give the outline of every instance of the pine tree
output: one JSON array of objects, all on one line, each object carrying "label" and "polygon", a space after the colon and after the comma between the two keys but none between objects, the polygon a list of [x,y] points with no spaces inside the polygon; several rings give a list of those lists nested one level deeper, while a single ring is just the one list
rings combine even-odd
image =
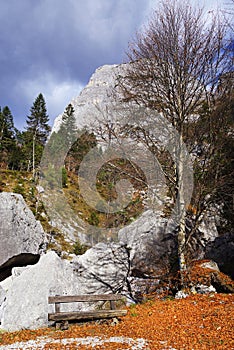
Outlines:
[{"label": "pine tree", "polygon": [[[30,115],[28,116],[26,121],[27,125],[26,132],[24,133],[25,147],[25,153],[28,159],[28,171],[31,167],[33,171],[33,178],[35,175],[35,169],[39,164],[45,144],[51,129],[48,123],[49,122],[49,118],[47,114],[47,110],[45,101],[44,96],[40,93],[34,102],[30,110]],[[32,161],[32,166],[30,165]]]},{"label": "pine tree", "polygon": [[77,132],[76,121],[74,114],[74,106],[73,108],[72,104],[68,104],[68,105],[65,110],[62,117],[62,123],[60,128],[59,133],[63,136],[65,144],[68,149],[69,150],[72,145],[76,140],[77,136]]},{"label": "pine tree", "polygon": [[1,153],[0,161],[5,164],[6,168],[7,167],[11,166],[11,161],[13,153],[15,153],[17,146],[18,148],[17,142],[17,138],[16,136],[18,131],[17,130],[14,126],[13,116],[9,107],[5,106],[1,112],[1,107],[0,110],[0,155]]},{"label": "pine tree", "polygon": [[31,106],[30,113],[31,113],[27,118],[26,122],[28,127],[27,126],[27,131],[33,135],[36,139],[37,143],[44,145],[51,129],[48,123],[49,121],[49,117],[47,114],[47,110],[45,101],[44,97],[41,92],[35,100],[32,107]]},{"label": "pine tree", "polygon": [[66,108],[63,114],[62,119],[62,123],[59,130],[58,135],[62,139],[63,149],[66,155],[65,164],[66,168],[70,171],[72,166],[72,158],[73,160],[72,153],[72,147],[77,138],[77,133],[76,120],[74,114],[74,108],[70,102]]},{"label": "pine tree", "polygon": [[5,106],[2,111],[0,109],[0,140],[1,146],[2,148],[4,144],[5,145],[13,139],[14,139],[15,130],[14,126],[13,117],[10,110],[8,106]]}]

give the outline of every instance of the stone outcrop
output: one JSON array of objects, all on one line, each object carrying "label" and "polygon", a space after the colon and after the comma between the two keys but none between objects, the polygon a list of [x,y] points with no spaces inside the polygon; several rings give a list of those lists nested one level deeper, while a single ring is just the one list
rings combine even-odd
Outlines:
[{"label": "stone outcrop", "polygon": [[[77,121],[77,127],[81,129],[90,125],[94,120],[93,116],[98,115],[100,119],[101,114],[98,108],[100,108],[104,111],[106,107],[112,108],[113,98],[110,92],[116,83],[116,77],[120,71],[123,72],[124,63],[121,65],[105,65],[98,68],[91,77],[87,85],[81,92],[78,96],[71,100],[71,104],[73,105],[75,111],[74,115]],[[62,114],[55,119],[52,131],[57,132],[59,129],[62,122]]]},{"label": "stone outcrop", "polygon": [[120,242],[128,247],[130,252],[130,257],[132,269],[131,274],[136,277],[143,277],[151,273],[158,275],[165,273],[168,269],[170,256],[174,254],[176,250],[176,242],[175,237],[173,234],[173,224],[171,227],[170,233],[166,233],[166,228],[168,224],[168,220],[159,215],[163,213],[155,213],[150,210],[144,213],[141,217],[134,222],[120,230],[118,237]]},{"label": "stone outcrop", "polygon": [[[24,328],[36,328],[48,325],[47,316],[52,307],[48,305],[48,295],[63,295],[100,293],[120,293],[138,301],[143,290],[150,283],[157,285],[160,281],[155,277],[167,271],[172,257],[176,252],[176,237],[173,233],[165,235],[166,219],[157,214],[147,211],[137,220],[119,232],[119,238],[120,242],[111,244],[99,243],[82,255],[74,257],[71,261],[63,260],[52,251],[42,256],[37,264],[30,266],[13,268],[12,275],[0,283],[0,306],[1,328],[12,331]],[[202,240],[203,244],[214,236],[208,230],[206,236],[204,226]],[[173,223],[167,230],[173,232]],[[153,275],[154,279],[146,279]]]},{"label": "stone outcrop", "polygon": [[55,253],[51,252],[41,257],[41,258],[36,265],[29,266],[25,268],[17,268],[13,269],[13,275],[9,277],[10,281],[5,281],[1,283],[2,288],[5,288],[5,299],[2,313],[1,328],[11,331],[26,328],[35,328],[47,325],[48,309],[48,296],[49,294],[53,295],[62,293],[67,294],[78,293],[78,286],[75,280],[72,269],[66,262],[61,260]]},{"label": "stone outcrop", "polygon": [[[74,108],[74,116],[76,120],[77,129],[81,131],[85,129],[90,130],[96,127],[97,122],[106,118],[114,118],[113,113],[113,108],[114,98],[110,92],[116,81],[116,76],[120,70],[122,71],[124,65],[104,65],[95,71],[86,87],[81,92],[78,96],[71,101]],[[80,219],[78,215],[68,205],[65,207],[66,200],[58,190],[56,194],[51,192],[43,178],[41,184],[45,189],[45,193],[40,194],[51,221],[52,226],[57,227],[66,237],[66,238],[74,241],[78,240],[85,244],[88,243],[85,233],[87,229],[84,221]],[[52,132],[58,132],[62,122],[63,113],[55,119]],[[47,168],[48,157],[46,156],[42,158],[41,166],[42,170]],[[63,154],[58,158],[63,160]],[[63,208],[59,211],[58,207],[62,207]],[[44,153],[46,155],[46,149]]]},{"label": "stone outcrop", "polygon": [[4,279],[11,274],[12,267],[17,266],[23,266],[36,263],[39,259],[39,255],[45,248],[46,238],[42,227],[39,221],[36,220],[33,214],[26,204],[23,198],[20,194],[2,192],[0,195],[0,252],[1,250],[0,259],[0,281]]},{"label": "stone outcrop", "polygon": [[98,244],[95,247],[87,251],[84,255],[77,257],[71,262],[60,259],[53,250],[42,256],[37,264],[30,266],[13,269],[12,276],[0,283],[0,311],[1,321],[0,328],[10,331],[26,328],[32,329],[48,325],[48,313],[53,306],[48,304],[48,295],[71,295],[97,293],[108,293],[121,291],[124,287],[128,271],[127,257],[125,249],[116,244],[112,245]]},{"label": "stone outcrop", "polygon": [[218,265],[221,272],[222,272],[230,276],[234,279],[234,268],[233,270],[234,262],[234,232],[230,233],[228,233],[215,238],[215,240],[211,242],[208,243],[205,249],[205,258],[214,260]]},{"label": "stone outcrop", "polygon": [[[173,221],[167,218],[163,217],[162,212],[154,212],[148,209],[141,217],[131,224],[125,227],[119,231],[119,241],[128,247],[130,252],[131,267],[131,275],[138,277],[146,277],[149,275],[157,275],[161,276],[169,272],[170,270],[177,261],[177,237]],[[203,219],[203,221],[197,231],[191,239],[189,245],[190,255],[197,259],[203,259],[205,254],[205,247],[209,242],[213,242],[218,235],[217,229],[213,220],[209,217]]]},{"label": "stone outcrop", "polygon": [[129,270],[128,251],[122,246],[115,243],[111,244],[99,243],[82,255],[75,257],[72,262],[72,265],[74,269],[80,277],[84,293],[91,293],[100,294],[108,292],[116,293],[123,291]]}]

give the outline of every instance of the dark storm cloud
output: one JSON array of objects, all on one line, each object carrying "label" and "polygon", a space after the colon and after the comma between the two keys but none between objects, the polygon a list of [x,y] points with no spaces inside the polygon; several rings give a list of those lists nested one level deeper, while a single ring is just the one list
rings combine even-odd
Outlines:
[{"label": "dark storm cloud", "polygon": [[145,19],[152,0],[48,0],[35,1],[31,0],[0,0],[0,77],[1,81],[0,88],[0,106],[9,105],[14,115],[17,126],[22,126],[35,97],[41,92],[45,95],[49,112],[51,118],[62,112],[65,105],[74,96],[78,95],[80,89],[85,85],[96,68],[104,64],[121,63],[124,59],[124,53],[127,48],[127,43]]},{"label": "dark storm cloud", "polygon": [[[151,9],[156,7],[159,0],[0,0],[0,106],[8,105],[12,110],[17,126],[22,128],[27,114],[36,96],[42,91],[46,99],[49,114],[52,120],[58,114],[62,112],[71,98],[77,96],[82,88],[88,81],[95,69],[102,65],[123,62],[128,43],[140,27],[142,23],[146,21]],[[205,4],[211,7],[224,0],[204,0]]]}]

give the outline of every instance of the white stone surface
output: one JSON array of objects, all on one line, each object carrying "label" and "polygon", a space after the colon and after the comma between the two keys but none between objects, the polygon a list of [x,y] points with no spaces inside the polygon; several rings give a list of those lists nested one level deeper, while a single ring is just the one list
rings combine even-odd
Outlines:
[{"label": "white stone surface", "polygon": [[220,272],[218,271],[220,271],[218,266],[216,262],[210,260],[210,261],[202,263],[200,266],[203,268],[207,268],[212,270]]},{"label": "white stone surface", "polygon": [[209,286],[201,284],[198,284],[195,286],[197,293],[202,294],[216,293],[216,289],[211,285]]},{"label": "white stone surface", "polygon": [[46,240],[44,231],[39,221],[36,220],[31,210],[27,206],[21,194],[2,192],[0,195],[0,250],[0,266],[11,258],[22,253],[39,254],[42,247]]},{"label": "white stone surface", "polygon": [[48,324],[47,320],[48,314],[48,296],[58,294],[73,294],[75,291],[78,292],[78,287],[75,281],[75,277],[72,269],[66,261],[62,261],[54,252],[50,252],[41,257],[38,263],[27,268],[19,275],[13,277],[12,283],[6,294],[6,301],[1,322],[1,328],[10,331],[26,328],[36,328],[44,326]]},{"label": "white stone surface", "polygon": [[0,346],[0,349],[4,350],[33,349],[43,349],[47,345],[51,343],[60,345],[65,346],[69,348],[69,344],[74,346],[74,342],[78,348],[79,345],[84,345],[95,348],[97,346],[99,347],[104,345],[106,348],[106,344],[116,343],[122,344],[126,344],[128,347],[128,349],[136,350],[145,349],[148,343],[148,341],[142,338],[132,339],[134,338],[120,337],[112,337],[108,338],[100,337],[95,336],[97,337],[75,338],[53,339],[54,338],[41,337],[35,340],[30,340],[26,342],[17,342],[10,345]]},{"label": "white stone surface", "polygon": [[[113,98],[111,98],[110,90],[114,86],[115,82],[115,78],[119,71],[119,70],[123,70],[124,64],[120,65],[105,65],[98,68],[91,77],[89,82],[87,85],[76,98],[72,99],[71,103],[75,110],[74,115],[77,121],[77,127],[80,129],[91,124],[93,121],[93,116],[96,115],[102,116],[100,112],[98,112],[97,106],[103,108],[104,111],[106,106],[110,107],[113,102]],[[62,120],[62,112],[55,120],[52,128],[52,132],[56,132],[59,130]]]},{"label": "white stone surface", "polygon": [[[42,256],[37,264],[29,266],[23,269],[16,269],[8,282],[4,281],[0,284],[0,293],[4,293],[5,300],[2,304],[1,319],[1,323],[0,327],[5,330],[12,331],[22,329],[32,329],[42,327],[48,325],[48,312],[53,310],[53,305],[48,306],[48,295],[59,295],[96,294],[116,292],[124,286],[127,272],[126,260],[124,254],[126,251],[117,245],[108,246],[103,244],[99,244],[85,253],[84,255],[75,258],[73,262],[66,261],[59,258],[53,250]],[[84,308],[90,307],[87,303],[79,307]]]}]

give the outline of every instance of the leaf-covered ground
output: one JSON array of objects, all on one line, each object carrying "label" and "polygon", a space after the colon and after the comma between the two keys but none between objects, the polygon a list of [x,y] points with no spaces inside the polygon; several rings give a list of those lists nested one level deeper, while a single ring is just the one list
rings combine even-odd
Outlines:
[{"label": "leaf-covered ground", "polygon": [[181,300],[154,300],[148,301],[140,305],[135,305],[128,308],[128,315],[121,320],[117,325],[111,325],[111,322],[97,323],[88,323],[80,325],[71,325],[68,331],[56,331],[52,328],[41,329],[33,331],[27,330],[11,333],[2,333],[0,336],[0,349],[61,349],[65,350],[80,349],[107,349],[111,350],[118,349],[165,349],[188,350],[217,349],[229,350],[234,349],[234,322],[233,318],[234,304],[234,294],[223,294],[201,295],[198,294]]}]

